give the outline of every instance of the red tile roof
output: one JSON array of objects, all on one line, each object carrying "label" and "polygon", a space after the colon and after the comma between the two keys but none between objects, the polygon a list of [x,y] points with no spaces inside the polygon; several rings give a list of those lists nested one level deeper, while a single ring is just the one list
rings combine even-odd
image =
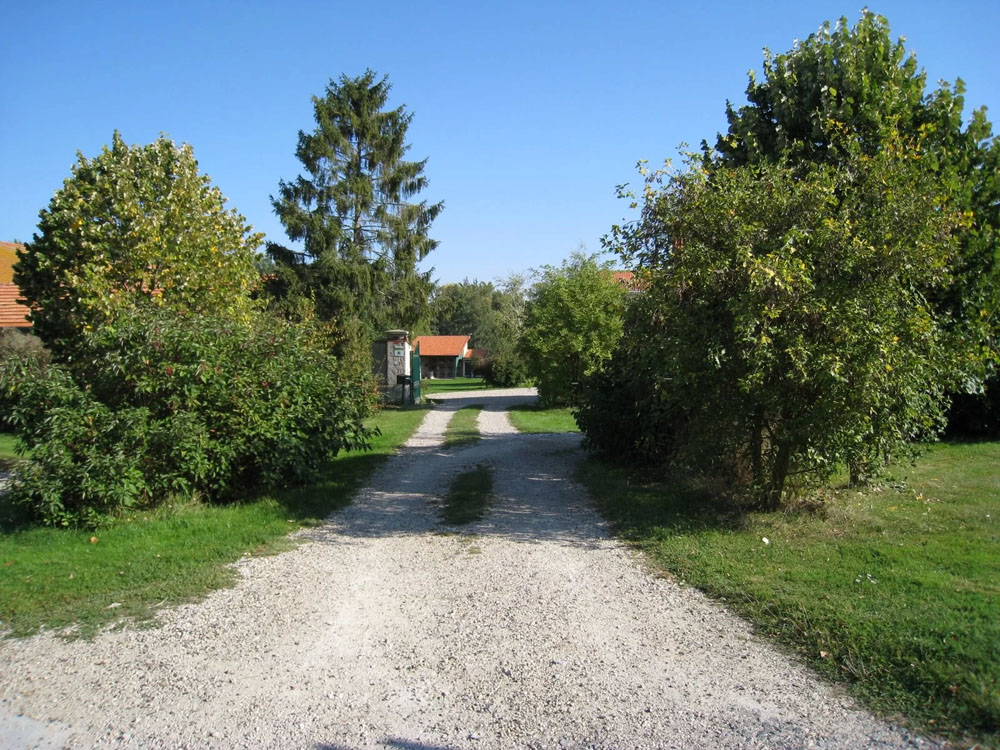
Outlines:
[{"label": "red tile roof", "polygon": [[26,319],[30,311],[21,297],[19,288],[14,283],[2,283],[0,287],[0,328],[21,328],[30,327],[31,323]]},{"label": "red tile roof", "polygon": [[459,357],[464,356],[467,349],[470,337],[469,335],[457,335],[455,336],[420,336],[415,339],[414,346],[419,346],[419,352],[421,356],[450,356]]},{"label": "red tile roof", "polygon": [[19,289],[13,282],[13,267],[17,262],[17,251],[24,248],[22,244],[10,242],[0,242],[0,328],[26,328],[32,325],[27,319],[30,310],[24,303]]},{"label": "red tile roof", "polygon": [[480,348],[473,348],[468,350],[467,354],[465,356],[466,359],[474,359],[485,360],[488,355],[488,350]]}]

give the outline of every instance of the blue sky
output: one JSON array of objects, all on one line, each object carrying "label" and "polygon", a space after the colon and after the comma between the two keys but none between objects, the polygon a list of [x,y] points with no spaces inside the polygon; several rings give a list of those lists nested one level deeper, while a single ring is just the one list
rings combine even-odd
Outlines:
[{"label": "blue sky", "polygon": [[[486,280],[562,260],[582,244],[594,252],[612,224],[630,215],[626,204],[615,198],[615,185],[635,180],[635,162],[675,157],[679,143],[695,145],[725,128],[725,100],[743,103],[748,69],[760,70],[763,46],[782,53],[831,18],[858,19],[861,2],[543,2],[235,2],[0,2],[5,44],[0,69],[0,240],[30,239],[39,213],[69,174],[77,151],[93,157],[118,128],[128,143],[148,143],[161,132],[193,146],[202,169],[257,229],[279,243],[286,239],[268,201],[280,179],[292,180],[300,171],[293,154],[298,130],[313,129],[310,96],[321,93],[331,77],[372,69],[391,78],[391,105],[405,104],[414,115],[408,138],[411,158],[428,158],[426,199],[447,204],[431,233],[441,244],[423,263],[441,283],[471,278]],[[904,35],[931,81],[965,79],[967,106],[987,105],[1000,130],[1000,82],[996,36],[1000,23],[1000,4],[995,0],[893,1],[869,5],[888,17],[894,36]]]}]

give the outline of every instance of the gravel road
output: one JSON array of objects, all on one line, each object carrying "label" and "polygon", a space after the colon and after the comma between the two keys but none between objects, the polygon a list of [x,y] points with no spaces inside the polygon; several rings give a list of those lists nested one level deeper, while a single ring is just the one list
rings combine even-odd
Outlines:
[{"label": "gravel road", "polygon": [[[862,712],[843,692],[819,683],[805,668],[755,637],[748,625],[695,591],[649,573],[635,553],[615,540],[571,477],[581,454],[578,435],[516,435],[504,409],[534,397],[524,389],[444,396],[403,451],[386,463],[352,505],[331,517],[328,525],[303,533],[304,544],[280,556],[243,559],[238,586],[163,613],[159,629],[106,631],[93,642],[65,642],[49,634],[0,643],[0,747],[269,748],[442,750],[446,748],[932,748],[939,745]],[[458,529],[443,527],[437,519],[438,501],[453,476],[482,462],[493,466],[495,500],[484,521]],[[478,444],[451,450],[441,449],[442,432],[455,409],[469,403],[484,403]]]}]

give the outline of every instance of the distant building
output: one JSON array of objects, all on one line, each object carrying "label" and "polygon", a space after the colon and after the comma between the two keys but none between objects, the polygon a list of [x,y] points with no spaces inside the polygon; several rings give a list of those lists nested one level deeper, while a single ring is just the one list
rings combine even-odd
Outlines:
[{"label": "distant building", "polygon": [[13,283],[13,267],[17,262],[17,250],[23,250],[23,245],[10,242],[0,242],[0,330],[13,328],[25,331],[30,331],[32,325],[28,318],[30,310],[26,304],[17,285]]},{"label": "distant building", "polygon": [[455,335],[453,336],[418,336],[414,342],[415,351],[420,355],[421,369],[421,377],[425,379],[452,379],[456,377],[472,377],[474,370],[474,358],[482,359],[481,355],[477,357],[476,354],[484,350],[469,349],[470,335]]}]

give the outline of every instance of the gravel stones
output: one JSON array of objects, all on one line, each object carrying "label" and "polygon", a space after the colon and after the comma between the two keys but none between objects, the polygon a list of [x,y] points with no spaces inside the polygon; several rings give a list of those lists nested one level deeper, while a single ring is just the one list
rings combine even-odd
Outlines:
[{"label": "gravel stones", "polygon": [[[927,748],[937,745],[860,711],[840,690],[821,684],[805,668],[755,637],[748,625],[699,593],[647,572],[635,552],[616,542],[571,477],[581,456],[579,435],[519,435],[503,410],[534,395],[520,389],[444,395],[403,451],[385,464],[351,506],[333,515],[326,526],[301,532],[302,545],[280,556],[242,559],[236,587],[215,592],[202,602],[164,611],[159,629],[107,631],[92,642],[65,642],[50,634],[0,643],[0,747],[259,748]],[[495,499],[486,517],[473,525],[451,528],[438,523],[437,506],[452,477],[482,462],[493,466]],[[442,434],[455,408],[482,402],[479,443],[453,450],[441,449]]]}]

